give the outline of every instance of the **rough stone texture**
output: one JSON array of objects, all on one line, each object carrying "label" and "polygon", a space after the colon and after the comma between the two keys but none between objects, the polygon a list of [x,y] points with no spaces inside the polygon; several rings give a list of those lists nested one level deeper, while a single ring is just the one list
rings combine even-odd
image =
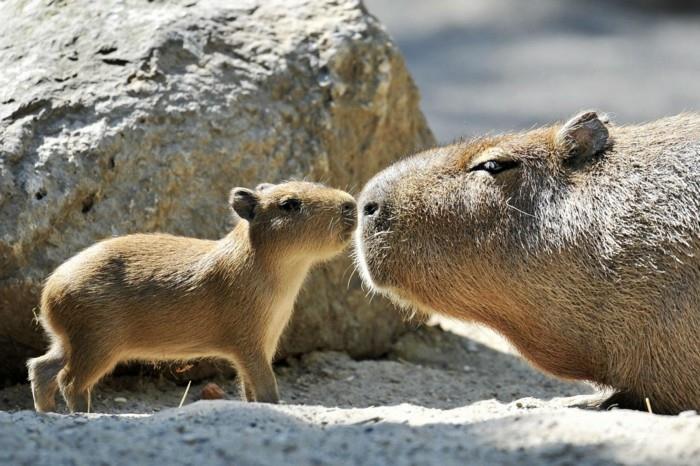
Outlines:
[{"label": "rough stone texture", "polygon": [[[221,1],[144,2],[112,0],[41,3],[16,0],[0,4],[0,200],[0,375],[0,379],[22,375],[24,358],[44,349],[45,341],[33,319],[42,280],[59,263],[100,238],[134,232],[155,231],[209,238],[221,237],[231,223],[226,194],[233,186],[304,177],[351,190],[360,188],[367,177],[400,156],[434,142],[419,109],[417,92],[398,52],[376,20],[357,1],[282,1],[233,2]],[[296,316],[282,348],[285,355],[322,348],[349,350],[354,356],[382,354],[402,327],[401,316],[383,300],[368,301],[346,257],[314,271],[298,301]]]}]

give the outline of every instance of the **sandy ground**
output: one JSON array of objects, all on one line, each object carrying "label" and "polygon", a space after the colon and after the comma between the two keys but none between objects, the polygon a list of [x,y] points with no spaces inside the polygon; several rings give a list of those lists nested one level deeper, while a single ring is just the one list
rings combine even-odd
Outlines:
[{"label": "sandy ground", "polygon": [[182,408],[177,407],[186,387],[165,379],[157,380],[134,377],[110,377],[93,391],[95,415],[40,414],[32,413],[29,386],[20,385],[0,390],[0,464],[147,464],[158,460],[169,464],[538,464],[696,464],[700,456],[700,416],[690,413],[672,417],[622,410],[603,412],[584,407],[599,397],[588,385],[559,382],[531,369],[497,336],[481,328],[443,324],[462,335],[426,327],[401,339],[386,359],[356,361],[341,353],[313,353],[276,366],[283,402],[280,406],[236,402],[236,380],[216,380],[228,394],[229,401],[197,401],[204,382],[192,386]]}]

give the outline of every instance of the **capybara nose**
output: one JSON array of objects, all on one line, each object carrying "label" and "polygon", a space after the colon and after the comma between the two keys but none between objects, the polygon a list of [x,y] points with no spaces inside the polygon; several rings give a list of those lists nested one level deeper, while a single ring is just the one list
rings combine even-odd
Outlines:
[{"label": "capybara nose", "polygon": [[364,204],[363,209],[363,214],[366,216],[371,216],[375,214],[379,209],[379,205],[378,203],[373,201],[369,201]]},{"label": "capybara nose", "polygon": [[341,213],[343,217],[347,222],[351,222],[354,224],[356,221],[356,203],[353,201],[344,202],[341,206]]}]

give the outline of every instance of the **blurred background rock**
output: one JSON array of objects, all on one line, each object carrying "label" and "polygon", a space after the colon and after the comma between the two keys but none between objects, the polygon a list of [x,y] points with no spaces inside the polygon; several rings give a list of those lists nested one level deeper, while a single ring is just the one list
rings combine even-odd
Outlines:
[{"label": "blurred background rock", "polygon": [[637,122],[700,108],[700,1],[627,0],[607,1],[513,0],[425,1],[365,0],[366,7],[381,20],[398,44],[422,95],[422,107],[438,140],[446,143],[458,137],[521,129],[562,119],[583,108],[594,108],[609,112],[617,123]]}]

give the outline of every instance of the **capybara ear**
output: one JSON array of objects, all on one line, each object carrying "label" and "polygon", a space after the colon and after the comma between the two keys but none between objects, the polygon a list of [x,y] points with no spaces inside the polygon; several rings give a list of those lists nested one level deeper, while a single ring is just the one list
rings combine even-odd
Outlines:
[{"label": "capybara ear", "polygon": [[230,194],[229,201],[232,209],[243,219],[250,221],[254,218],[256,208],[259,202],[259,196],[253,191],[246,188],[237,187],[233,189]]},{"label": "capybara ear", "polygon": [[257,185],[255,190],[258,191],[263,191],[271,188],[275,186],[274,184],[270,183],[262,183]]},{"label": "capybara ear", "polygon": [[577,159],[582,161],[593,156],[603,150],[608,140],[609,133],[607,127],[605,126],[606,118],[601,119],[595,111],[586,111],[578,114],[565,123],[558,132],[555,138],[555,144],[560,152],[564,159],[569,160]]}]

